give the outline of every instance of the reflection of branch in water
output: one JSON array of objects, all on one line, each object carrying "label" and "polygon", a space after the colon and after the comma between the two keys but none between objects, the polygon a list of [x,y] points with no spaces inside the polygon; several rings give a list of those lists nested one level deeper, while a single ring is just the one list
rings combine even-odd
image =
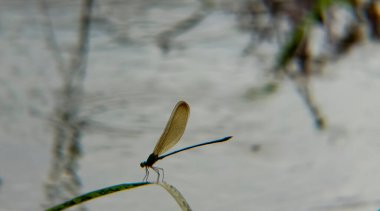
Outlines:
[{"label": "reflection of branch in water", "polygon": [[326,126],[326,120],[322,115],[320,110],[315,101],[310,88],[310,78],[312,74],[312,66],[311,64],[313,59],[309,45],[309,40],[307,35],[300,42],[298,48],[295,53],[295,59],[298,61],[299,71],[294,77],[293,79],[296,84],[299,93],[302,99],[309,110],[314,120],[315,124],[318,129],[324,129]]},{"label": "reflection of branch in water", "polygon": [[[81,14],[78,35],[78,40],[77,47],[72,54],[70,66],[68,64],[69,69],[64,69],[63,76],[64,84],[54,111],[57,124],[55,123],[52,165],[49,174],[48,180],[45,187],[47,201],[46,206],[50,206],[54,204],[59,203],[79,194],[80,183],[80,179],[77,174],[78,164],[78,160],[81,154],[81,146],[80,141],[82,133],[82,127],[83,121],[80,119],[79,114],[83,92],[83,82],[85,74],[86,65],[88,52],[89,40],[90,22],[93,0],[82,0]],[[83,206],[78,209],[84,210]],[[54,36],[52,33],[50,36]]]},{"label": "reflection of branch in water", "polygon": [[80,127],[75,126],[76,122],[71,117],[67,116],[67,112],[55,115],[61,120],[60,124],[55,124],[52,166],[49,175],[48,181],[46,185],[47,206],[61,202],[79,194],[80,179],[76,172],[77,166],[77,161],[81,153],[80,140],[81,131]]},{"label": "reflection of branch in water", "polygon": [[162,32],[157,35],[156,42],[157,44],[164,53],[168,53],[171,49],[172,40],[177,36],[184,33],[192,28],[201,22],[206,16],[208,12],[209,6],[210,6],[208,2],[208,1],[203,0],[205,1],[202,1],[202,6],[189,17],[185,19],[180,21],[171,28],[166,30]]},{"label": "reflection of branch in water", "polygon": [[[290,39],[281,48],[275,69],[284,71],[284,73],[294,80],[300,94],[313,116],[315,120],[317,127],[321,129],[325,127],[325,120],[322,116],[320,111],[313,98],[309,86],[309,79],[312,74],[312,62],[317,60],[313,58],[313,55],[309,54],[308,45],[311,29],[318,24],[322,24],[326,29],[328,37],[328,44],[333,51],[331,55],[326,58],[329,60],[335,59],[337,56],[341,56],[359,43],[364,39],[365,32],[364,13],[367,17],[368,24],[371,30],[372,36],[375,36],[376,30],[380,31],[379,22],[380,24],[380,6],[373,4],[377,0],[371,1],[368,3],[361,1],[316,1],[314,7],[303,18],[301,22],[296,24],[290,35]],[[333,13],[332,9],[337,5],[346,5],[349,10],[354,14],[354,18],[349,24],[343,36],[338,36],[332,31],[334,20],[331,16]],[[299,70],[294,74],[289,71],[288,66],[294,61],[298,62]],[[368,11],[372,6],[372,12]],[[326,15],[331,12],[331,15]]]},{"label": "reflection of branch in water", "polygon": [[313,57],[309,45],[309,38],[307,32],[302,31],[296,41],[287,53],[289,53],[287,60],[282,61],[284,65],[288,65],[290,58],[294,59],[297,63],[298,71],[294,72],[290,71],[286,66],[284,66],[283,72],[294,82],[301,97],[311,114],[314,120],[315,124],[318,129],[324,129],[326,126],[326,121],[317,105],[310,89],[310,78],[313,73],[312,63]]},{"label": "reflection of branch in water", "polygon": [[295,81],[297,88],[298,91],[302,99],[305,103],[311,114],[314,120],[315,124],[318,129],[324,129],[326,126],[326,120],[323,116],[319,108],[316,103],[312,94],[310,90],[310,86],[308,78],[305,76],[299,76]]},{"label": "reflection of branch in water", "polygon": [[347,198],[338,198],[328,204],[316,206],[314,210],[326,211],[347,210],[371,210],[372,207],[378,207],[379,202],[380,204],[380,199],[372,199],[366,200],[359,197],[351,197]]},{"label": "reflection of branch in water", "polygon": [[339,56],[340,56],[350,51],[353,47],[358,45],[358,43],[362,42],[364,39],[364,29],[361,23],[354,23],[349,26],[345,35],[340,39],[336,41],[335,53]]},{"label": "reflection of branch in water", "polygon": [[364,14],[365,13],[370,26],[370,30],[372,38],[379,40],[380,38],[380,2],[376,0],[371,0],[365,8]]},{"label": "reflection of branch in water", "polygon": [[49,14],[48,9],[49,11],[48,3],[44,0],[40,0],[39,3],[39,8],[41,12],[41,16],[42,26],[44,32],[45,40],[47,46],[52,53],[53,58],[57,69],[61,75],[62,76],[64,76],[65,67],[64,66],[64,60],[62,56],[61,51],[58,45],[54,31],[52,21]]}]

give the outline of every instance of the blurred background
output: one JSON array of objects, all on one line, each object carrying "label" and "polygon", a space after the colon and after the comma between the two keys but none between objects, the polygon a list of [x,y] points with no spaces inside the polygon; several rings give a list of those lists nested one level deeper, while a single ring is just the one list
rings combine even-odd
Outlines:
[{"label": "blurred background", "polygon": [[[0,0],[0,211],[42,210],[83,193],[115,184],[142,181],[146,171],[138,166],[152,151],[175,105],[180,99],[189,102],[191,113],[184,137],[172,150],[227,136],[235,136],[229,142],[204,147],[177,154],[160,161],[155,165],[165,169],[165,181],[175,186],[188,201],[193,210],[310,210],[317,211],[376,210],[380,208],[379,161],[380,77],[380,2],[375,0],[267,0],[144,0]],[[178,204],[163,190],[152,186],[105,196],[68,210],[179,210]]]}]

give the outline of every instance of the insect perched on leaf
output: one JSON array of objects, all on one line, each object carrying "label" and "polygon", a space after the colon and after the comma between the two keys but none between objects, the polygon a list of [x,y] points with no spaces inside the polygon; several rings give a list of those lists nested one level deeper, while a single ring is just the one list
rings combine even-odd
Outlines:
[{"label": "insect perched on leaf", "polygon": [[164,153],[175,145],[179,141],[183,134],[185,130],[190,111],[190,107],[187,103],[183,101],[179,101],[174,108],[166,126],[152,153],[149,155],[148,159],[140,164],[141,167],[146,169],[146,174],[143,180],[147,181],[149,174],[148,168],[152,168],[158,175],[157,182],[159,181],[160,174],[159,170],[163,171],[163,169],[153,166],[157,161],[162,159],[168,156],[178,153],[182,151],[201,146],[216,143],[223,142],[229,140],[233,136],[228,136],[223,138],[194,145],[184,148],[162,155]]}]

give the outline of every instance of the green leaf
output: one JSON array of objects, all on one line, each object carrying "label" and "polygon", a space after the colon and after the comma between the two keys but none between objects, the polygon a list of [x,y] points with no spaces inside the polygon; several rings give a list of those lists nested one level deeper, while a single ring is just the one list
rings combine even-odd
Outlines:
[{"label": "green leaf", "polygon": [[173,186],[167,183],[163,182],[162,183],[158,183],[158,185],[159,185],[167,190],[172,196],[176,201],[180,207],[181,207],[182,211],[191,211],[191,209],[189,205],[185,199],[179,191]]},{"label": "green leaf", "polygon": [[79,196],[67,201],[63,203],[50,208],[45,211],[60,211],[68,208],[85,202],[105,195],[121,191],[128,190],[135,188],[140,187],[147,185],[151,185],[155,184],[160,186],[167,190],[176,201],[183,211],[192,211],[189,205],[180,192],[173,186],[164,182],[157,183],[145,182],[139,182],[137,183],[125,183],[112,186],[93,191]]},{"label": "green leaf", "polygon": [[109,194],[114,193],[120,191],[127,190],[135,188],[146,185],[152,184],[154,183],[146,182],[140,182],[136,183],[125,183],[112,186],[93,191],[79,196],[67,201],[63,203],[50,208],[45,211],[58,211],[66,209],[75,205],[77,205],[89,200]]}]

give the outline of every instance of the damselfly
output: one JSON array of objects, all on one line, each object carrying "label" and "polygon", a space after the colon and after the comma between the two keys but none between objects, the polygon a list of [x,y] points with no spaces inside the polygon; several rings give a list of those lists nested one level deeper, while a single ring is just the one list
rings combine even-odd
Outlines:
[{"label": "damselfly", "polygon": [[146,169],[146,174],[143,180],[147,181],[149,174],[148,168],[152,168],[158,175],[157,182],[159,181],[160,175],[160,170],[163,171],[163,169],[153,166],[157,161],[162,159],[168,156],[193,148],[205,145],[222,142],[229,140],[233,136],[229,136],[219,139],[198,144],[180,149],[166,154],[162,155],[164,153],[175,145],[179,141],[183,134],[185,130],[190,111],[190,107],[187,103],[183,101],[179,101],[176,105],[173,110],[166,126],[152,153],[149,155],[148,159],[140,164],[141,167]]}]

